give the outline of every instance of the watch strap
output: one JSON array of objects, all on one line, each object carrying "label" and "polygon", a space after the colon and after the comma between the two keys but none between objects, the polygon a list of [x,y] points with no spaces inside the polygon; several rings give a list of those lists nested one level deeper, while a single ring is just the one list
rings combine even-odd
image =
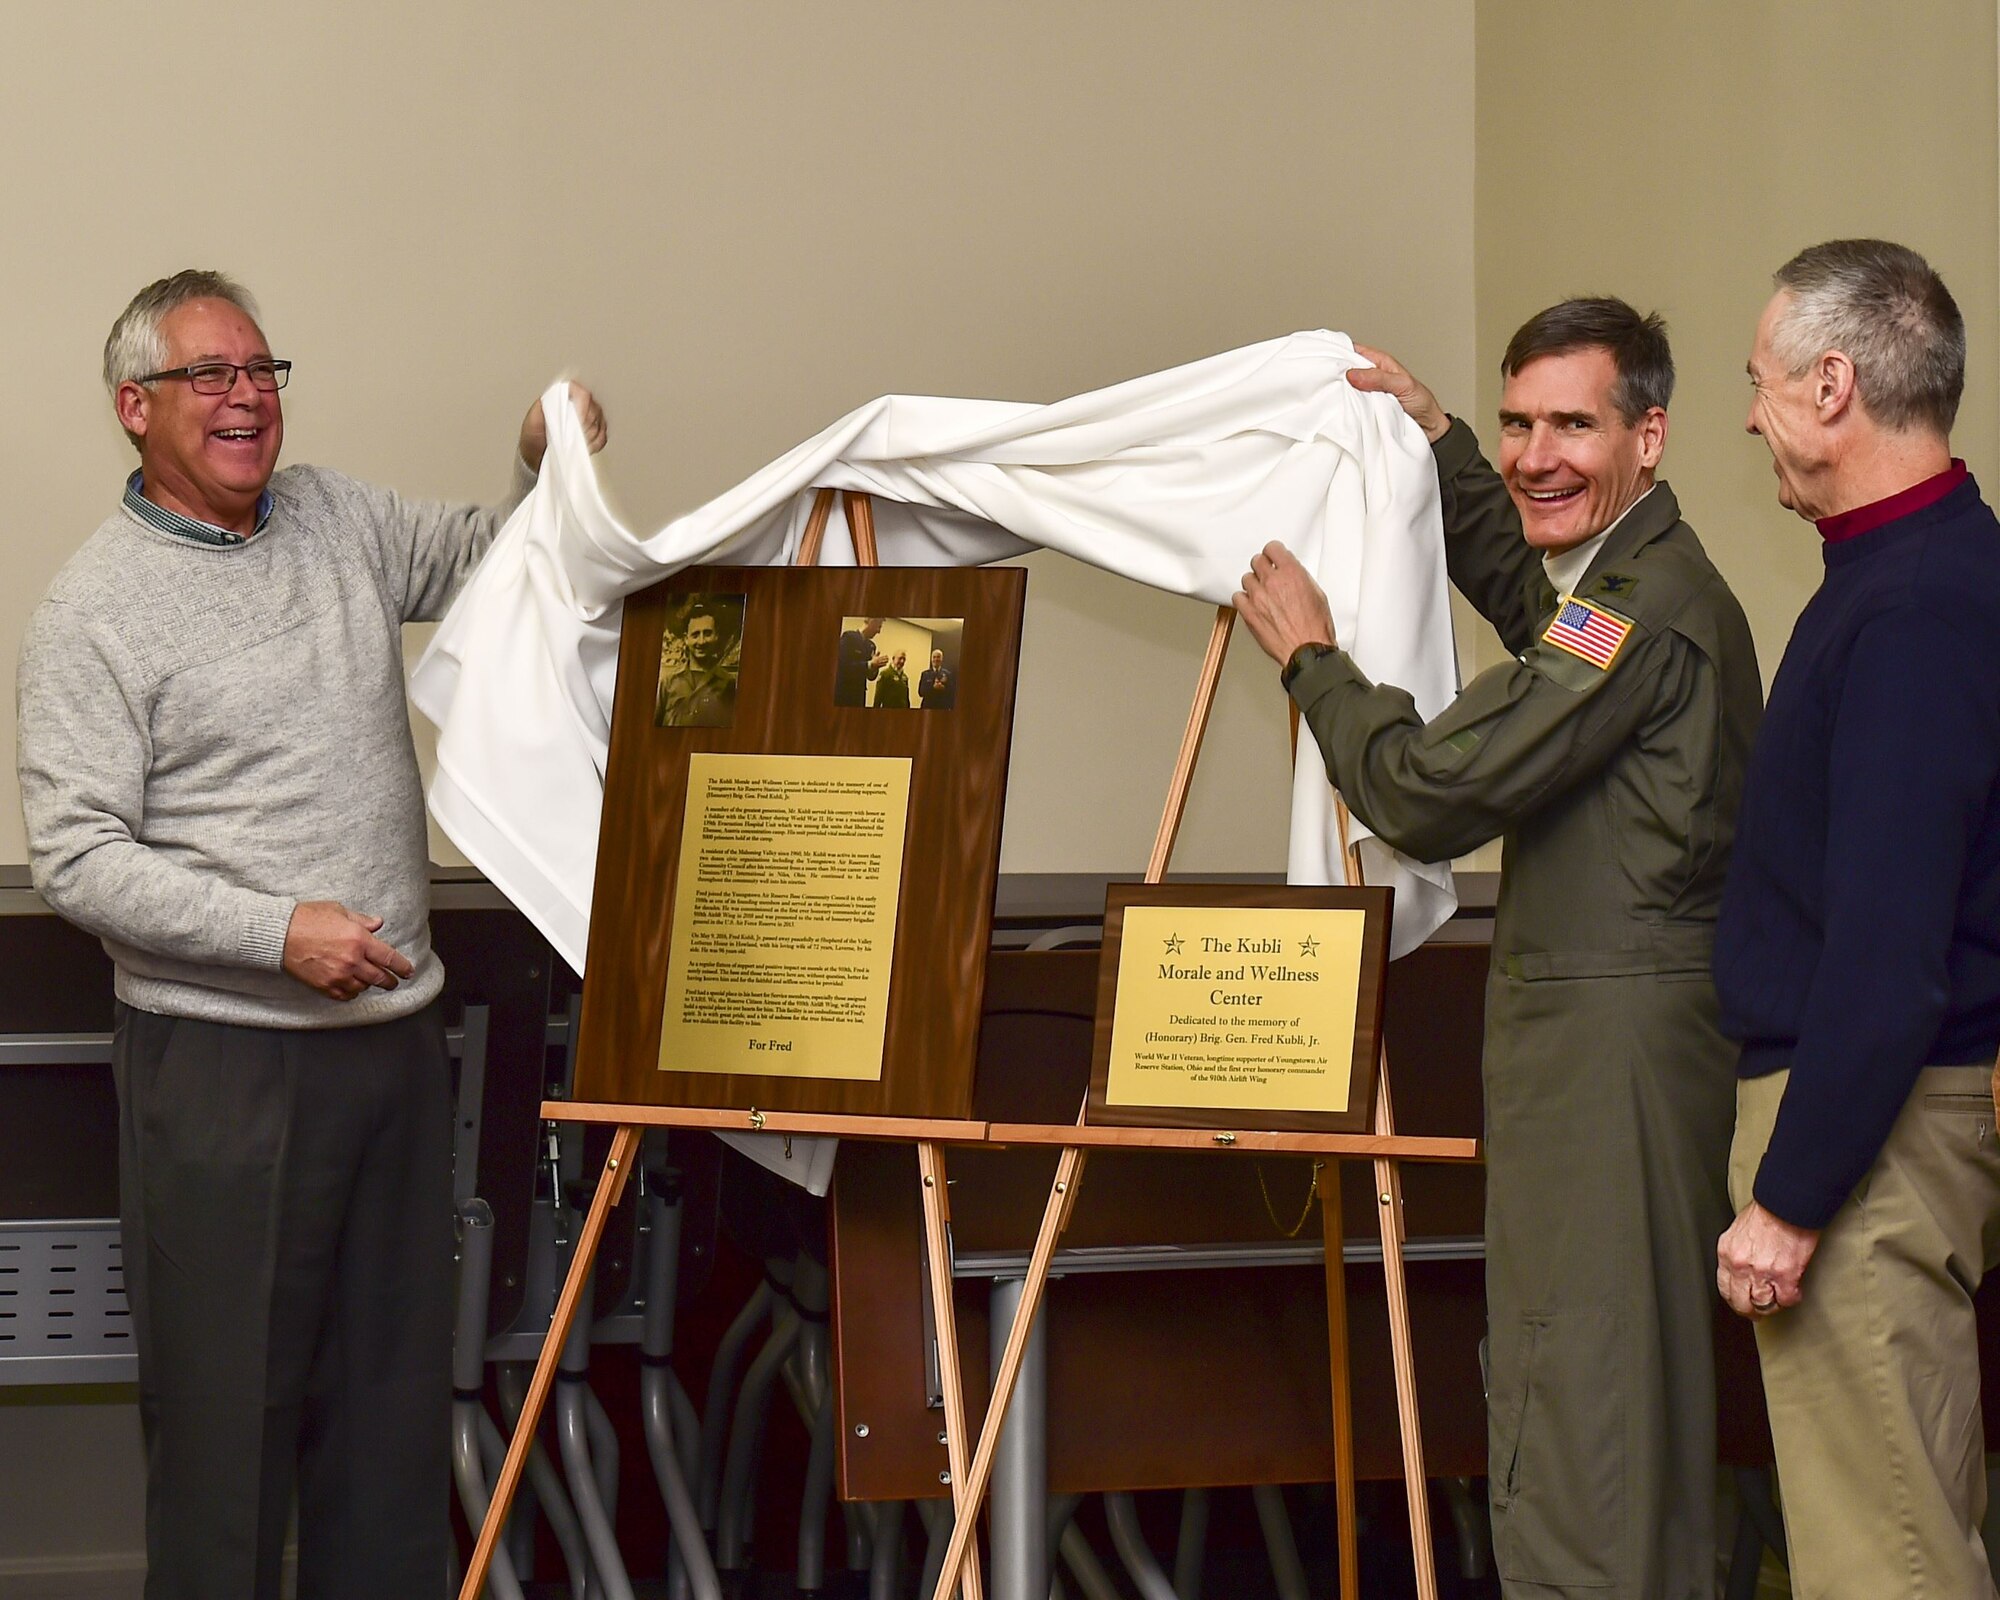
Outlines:
[{"label": "watch strap", "polygon": [[1306,667],[1328,655],[1335,653],[1335,647],[1325,643],[1314,642],[1299,646],[1292,654],[1281,671],[1281,686],[1288,691],[1296,678]]}]

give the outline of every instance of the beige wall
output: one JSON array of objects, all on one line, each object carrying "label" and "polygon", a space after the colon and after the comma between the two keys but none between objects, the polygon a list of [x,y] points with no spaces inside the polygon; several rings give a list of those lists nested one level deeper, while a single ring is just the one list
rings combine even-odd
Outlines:
[{"label": "beige wall", "polygon": [[[1761,447],[1739,434],[1745,345],[1770,267],[1808,240],[1863,229],[1907,238],[1944,268],[1971,320],[1975,373],[1958,442],[1978,471],[1995,468],[1995,46],[1993,5],[1942,0],[1921,18],[1853,0],[1660,7],[1432,4],[890,6],[651,7],[626,2],[557,17],[525,4],[276,8],[212,25],[134,4],[15,12],[0,65],[0,135],[10,152],[1,271],[15,380],[0,390],[11,494],[0,536],[0,653],[8,663],[33,598],[110,502],[127,458],[92,376],[104,328],[139,280],[194,260],[232,266],[265,296],[273,338],[301,367],[288,399],[293,459],[321,459],[419,493],[474,495],[498,488],[517,415],[549,375],[573,365],[604,393],[617,436],[605,473],[636,521],[662,519],[725,486],[852,404],[887,389],[1049,398],[1300,326],[1340,326],[1395,350],[1491,434],[1497,350],[1522,315],[1568,291],[1610,289],[1666,310],[1684,373],[1668,467],[1694,519],[1750,606],[1768,671],[1816,572],[1813,535],[1774,508]],[[1014,870],[1140,864],[1209,622],[1206,611],[1049,557],[1035,559],[1006,851]],[[0,1456],[64,1492],[30,1497],[0,1474],[0,1583],[58,1551],[129,1577],[135,1525],[130,1413],[0,1408]],[[1274,866],[1281,859],[1283,717],[1266,672],[1241,640],[1181,858],[1188,867]],[[10,778],[0,783],[0,861],[22,853]],[[198,109],[197,85],[232,97],[221,114]]]},{"label": "beige wall", "polygon": [[1816,532],[1777,505],[1767,449],[1741,429],[1750,398],[1744,364],[1772,271],[1799,248],[1832,236],[1893,237],[1923,252],[1945,276],[1968,322],[1971,371],[1954,443],[1993,496],[2000,483],[1993,430],[2000,417],[2000,315],[1996,315],[1996,49],[1994,0],[1940,0],[1915,12],[1866,0],[1704,1],[1660,8],[1569,3],[1477,9],[1478,429],[1490,445],[1499,392],[1497,358],[1512,330],[1531,312],[1568,293],[1616,293],[1668,317],[1680,374],[1665,469],[1686,514],[1746,606],[1767,680],[1822,569]]},{"label": "beige wall", "polygon": [[[521,411],[555,373],[573,368],[597,387],[613,419],[604,477],[635,523],[657,523],[710,497],[865,398],[891,390],[1047,400],[1306,326],[1345,327],[1395,345],[1461,390],[1473,383],[1472,4],[1326,0],[1230,7],[1149,3],[649,5],[348,4],[239,13],[130,5],[15,9],[0,58],[0,145],[9,151],[0,268],[14,381],[0,387],[10,493],[0,532],[0,659],[8,678],[28,611],[68,554],[111,507],[130,457],[93,375],[107,324],[142,281],[190,263],[227,266],[255,287],[276,349],[299,364],[287,396],[288,458],[332,464],[421,495],[484,496],[500,489]],[[1011,871],[1141,867],[1213,613],[1054,557],[1033,566],[1004,858]],[[136,1422],[118,1405],[80,1412],[17,1394],[1,1413],[0,1596],[66,1571],[72,1593],[137,1593]],[[1231,666],[1177,864],[1220,871],[1283,865],[1286,725],[1272,673],[1245,637]],[[10,759],[0,765],[0,862],[24,855]],[[14,696],[0,696],[0,748],[11,751]]]},{"label": "beige wall", "polygon": [[[551,376],[572,368],[598,387],[613,420],[604,477],[635,523],[656,523],[709,497],[858,402],[886,390],[1050,399],[1301,327],[1349,328],[1394,344],[1462,388],[1473,373],[1471,0],[1404,8],[1360,0],[1239,7],[1120,4],[600,6],[581,11],[521,4],[350,4],[237,14],[131,5],[27,9],[10,16],[0,86],[10,248],[0,260],[17,381],[0,389],[0,436],[10,440],[10,515],[0,527],[0,657],[9,673],[26,615],[65,557],[109,508],[130,458],[93,376],[105,328],[139,282],[190,262],[229,267],[261,295],[274,348],[299,363],[287,401],[287,459],[323,461],[421,495],[483,496],[499,490],[520,412]],[[1212,613],[1048,556],[1034,560],[1004,862],[1013,871],[1142,866]],[[1179,864],[1221,870],[1283,864],[1283,704],[1246,638],[1229,672],[1206,783],[1198,784]],[[0,862],[24,856],[10,761],[0,777]],[[12,748],[12,693],[0,698],[0,748]]]}]

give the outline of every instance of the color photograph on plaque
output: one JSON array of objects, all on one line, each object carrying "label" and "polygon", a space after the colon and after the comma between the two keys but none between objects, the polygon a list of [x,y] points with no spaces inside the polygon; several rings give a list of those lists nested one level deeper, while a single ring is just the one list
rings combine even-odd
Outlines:
[{"label": "color photograph on plaque", "polygon": [[[998,861],[1026,580],[1023,568],[707,568],[687,569],[630,598],[625,605],[588,945],[574,1097],[595,1102],[928,1118],[968,1117]],[[836,676],[853,656],[868,710],[884,671],[906,677],[914,703],[931,657],[944,657],[951,717],[873,717],[836,703]],[[895,676],[886,709],[901,709]]]},{"label": "color photograph on plaque", "polygon": [[1392,891],[1382,888],[1111,884],[1107,891],[1092,1072],[1086,1120],[1094,1125],[1348,1133],[1370,1131],[1381,1037]]},{"label": "color photograph on plaque", "polygon": [[833,704],[850,709],[946,710],[955,708],[959,659],[963,652],[963,618],[857,616],[842,619],[833,675]]}]

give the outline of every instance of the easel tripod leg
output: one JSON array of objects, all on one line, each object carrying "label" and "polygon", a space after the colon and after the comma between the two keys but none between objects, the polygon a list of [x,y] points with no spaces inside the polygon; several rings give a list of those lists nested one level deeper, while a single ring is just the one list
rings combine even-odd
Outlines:
[{"label": "easel tripod leg", "polygon": [[497,1543],[528,1458],[570,1328],[578,1312],[610,1210],[617,1204],[637,1157],[643,1129],[629,1124],[618,1126],[578,1241],[518,1420],[460,1590],[460,1600],[475,1600],[481,1594]]},{"label": "easel tripod leg", "polygon": [[[956,1522],[976,1526],[977,1506],[969,1503],[968,1463],[966,1459],[966,1426],[948,1235],[949,1211],[943,1150],[933,1142],[919,1142],[918,1151],[928,1268],[944,1404],[947,1457]],[[963,1600],[983,1600],[982,1576],[976,1546],[967,1546],[962,1581]]]},{"label": "easel tripod leg", "polygon": [[989,1484],[1004,1419],[1040,1307],[1056,1245],[1068,1221],[1085,1163],[1085,1150],[1067,1146],[1062,1151],[1007,1343],[993,1377],[992,1390],[951,1541],[931,1600],[949,1600],[976,1538],[977,1517]]},{"label": "easel tripod leg", "polygon": [[[1414,1563],[1419,1600],[1436,1600],[1435,1552],[1431,1536],[1419,1411],[1415,1383],[1403,1246],[1405,1234],[1399,1162],[1378,1158],[1373,1164],[1382,1247],[1393,1364]],[[1336,794],[1336,819],[1348,883],[1358,886],[1366,881],[1359,843],[1351,839],[1350,816],[1345,800]],[[1378,1057],[1374,1126],[1377,1133],[1394,1134],[1394,1117],[1389,1085],[1387,1048]]]},{"label": "easel tripod leg", "polygon": [[1341,1191],[1341,1162],[1329,1157],[1319,1174],[1324,1243],[1335,1460],[1335,1492],[1340,1595],[1343,1600],[1359,1600],[1358,1539],[1349,1328],[1345,1275],[1343,1198]]},{"label": "easel tripod leg", "polygon": [[[1400,1432],[1418,1600],[1438,1600],[1434,1546],[1431,1533],[1420,1417],[1415,1381],[1409,1303],[1403,1251],[1404,1236],[1403,1201],[1399,1163],[1391,1159],[1377,1159],[1374,1168]],[[1386,1069],[1378,1072],[1376,1126],[1381,1132],[1394,1132]]]}]

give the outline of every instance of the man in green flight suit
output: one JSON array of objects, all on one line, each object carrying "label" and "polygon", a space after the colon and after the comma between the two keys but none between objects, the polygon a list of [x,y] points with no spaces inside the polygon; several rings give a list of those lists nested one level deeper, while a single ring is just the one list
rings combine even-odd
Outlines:
[{"label": "man in green flight suit", "polygon": [[891,662],[880,669],[873,704],[875,708],[910,709],[910,691],[906,668],[907,652],[898,651]]},{"label": "man in green flight suit", "polygon": [[1614,299],[1564,301],[1525,323],[1504,354],[1499,473],[1429,391],[1390,357],[1370,349],[1352,384],[1393,396],[1433,442],[1451,580],[1495,627],[1514,659],[1480,674],[1442,715],[1424,724],[1404,690],[1370,683],[1336,646],[1325,595],[1281,544],[1259,553],[1235,603],[1296,701],[1352,811],[1391,846],[1422,860],[1448,860],[1501,835],[1505,853],[1487,993],[1484,1055],[1490,1496],[1496,1561],[1506,1594],[1708,1600],[1714,1593],[1715,1396],[1712,1357],[1714,1241],[1728,1221],[1725,1180],[1733,1117],[1734,1051],[1718,1030],[1708,962],[1726,859],[1762,691],[1745,616],[1655,473],[1664,448],[1674,371],[1663,324]]}]

